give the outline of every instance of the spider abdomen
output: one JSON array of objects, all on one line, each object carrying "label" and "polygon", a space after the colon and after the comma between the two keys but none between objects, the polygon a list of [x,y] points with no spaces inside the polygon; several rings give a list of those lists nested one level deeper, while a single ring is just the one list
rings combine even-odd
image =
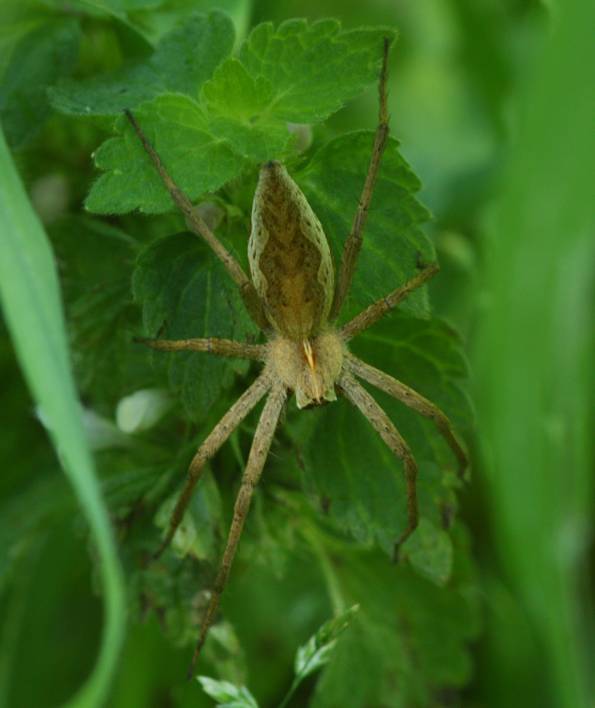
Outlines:
[{"label": "spider abdomen", "polygon": [[262,167],[252,209],[252,229],[249,244],[249,260],[254,285],[264,304],[267,317],[273,327],[282,335],[296,341],[303,341],[318,333],[327,321],[334,294],[334,274],[330,250],[322,226],[299,188],[279,162],[269,162]]}]

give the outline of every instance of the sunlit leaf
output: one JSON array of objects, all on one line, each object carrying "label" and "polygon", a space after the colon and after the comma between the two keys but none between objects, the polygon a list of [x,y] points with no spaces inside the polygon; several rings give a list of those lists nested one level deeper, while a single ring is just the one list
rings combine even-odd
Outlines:
[{"label": "sunlit leaf", "polygon": [[238,687],[226,681],[221,681],[215,680],[206,676],[199,676],[197,679],[206,693],[217,701],[217,705],[221,708],[258,708],[258,704],[252,695],[246,687]]}]

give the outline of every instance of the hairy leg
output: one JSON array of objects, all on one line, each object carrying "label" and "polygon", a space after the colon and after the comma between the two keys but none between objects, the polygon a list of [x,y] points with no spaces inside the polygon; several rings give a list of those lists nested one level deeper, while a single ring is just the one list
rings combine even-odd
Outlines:
[{"label": "hairy leg", "polygon": [[258,326],[264,329],[268,327],[263,311],[260,299],[252,283],[238,262],[213,233],[204,221],[197,213],[188,197],[174,182],[163,163],[131,111],[125,110],[125,114],[139,138],[145,150],[150,158],[174,202],[186,218],[189,228],[206,242],[224,266],[239,289],[244,302],[250,314]]},{"label": "hairy leg", "polygon": [[170,543],[182,519],[194,489],[202,474],[205,465],[216,453],[235,429],[262,398],[272,385],[269,373],[265,370],[227,411],[199,448],[192,461],[189,468],[186,483],[179,497],[169,523],[167,534],[153,557],[158,558]]},{"label": "hairy leg", "polygon": [[427,266],[403,285],[369,306],[349,322],[342,327],[341,332],[346,341],[367,329],[379,320],[388,312],[395,307],[403,300],[414,290],[421,286],[440,270],[438,264],[435,263]]},{"label": "hairy leg", "polygon": [[418,512],[416,480],[417,476],[417,465],[407,444],[385,412],[368,392],[348,373],[343,373],[339,381],[340,389],[345,396],[368,420],[387,445],[403,463],[405,479],[407,490],[407,512],[408,520],[407,527],[395,543],[395,559],[397,559],[399,548],[415,529],[418,523]]},{"label": "hairy leg", "polygon": [[264,360],[266,356],[266,347],[262,345],[257,345],[225,339],[213,338],[171,340],[143,338],[137,337],[133,340],[154,349],[167,352],[188,351],[204,352],[227,357],[233,357],[257,360]]},{"label": "hairy leg", "polygon": [[221,596],[225,587],[249,509],[254,491],[262,472],[286,398],[286,390],[282,384],[276,384],[270,392],[260,418],[254,437],[248,460],[234,507],[233,518],[221,564],[215,580],[210,601],[202,623],[199,637],[192,660],[189,673],[191,675],[219,605]]},{"label": "hairy leg", "polygon": [[434,404],[413,389],[382,371],[349,354],[347,361],[348,368],[354,374],[381,390],[396,398],[410,408],[433,421],[441,435],[442,435],[453,452],[459,464],[459,475],[463,475],[468,464],[467,455],[455,437],[452,426],[447,416]]},{"label": "hairy leg", "polygon": [[383,61],[379,83],[379,116],[372,153],[364,185],[350,233],[344,246],[331,315],[331,320],[337,317],[350,288],[358,257],[363,241],[362,235],[365,225],[382,157],[386,144],[389,132],[386,89],[389,40],[385,38],[384,45]]}]

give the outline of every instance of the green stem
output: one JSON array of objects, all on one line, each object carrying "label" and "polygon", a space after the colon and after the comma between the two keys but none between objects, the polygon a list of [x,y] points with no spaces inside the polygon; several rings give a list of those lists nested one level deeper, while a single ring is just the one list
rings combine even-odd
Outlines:
[{"label": "green stem", "polygon": [[305,536],[309,542],[313,551],[319,562],[327,588],[333,611],[333,614],[337,615],[345,611],[346,607],[346,602],[341,591],[339,579],[335,571],[331,560],[328,555],[324,546],[321,541],[316,528],[308,526],[305,531]]}]

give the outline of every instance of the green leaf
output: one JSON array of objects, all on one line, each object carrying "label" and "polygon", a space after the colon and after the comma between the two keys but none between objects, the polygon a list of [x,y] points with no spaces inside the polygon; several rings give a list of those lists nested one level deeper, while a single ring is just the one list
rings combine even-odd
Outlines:
[{"label": "green leaf", "polygon": [[124,67],[116,72],[83,80],[64,81],[49,92],[54,107],[64,113],[82,115],[114,115],[164,93],[183,93],[196,98],[202,84],[211,76],[215,68],[232,50],[234,39],[234,30],[232,22],[225,14],[215,11],[207,15],[193,14],[164,36],[149,59],[143,62]]},{"label": "green leaf", "polygon": [[328,621],[309,639],[307,643],[298,648],[293,669],[299,682],[328,663],[338,638],[349,625],[360,607],[355,605]]},{"label": "green leaf", "polygon": [[472,668],[468,644],[477,635],[479,627],[479,598],[472,591],[475,579],[471,569],[467,537],[459,527],[456,534],[455,571],[447,587],[439,587],[402,566],[392,564],[380,555],[348,551],[334,557],[334,569],[346,602],[360,602],[361,608],[350,629],[341,639],[317,686],[314,698],[311,702],[313,708],[384,706],[403,708],[440,705],[435,698],[440,692],[463,686],[469,679]]},{"label": "green leaf", "polygon": [[329,661],[335,648],[338,639],[349,625],[353,617],[359,609],[359,605],[355,605],[324,623],[314,635],[303,645],[298,648],[294,663],[295,676],[288,692],[278,708],[285,708],[290,702],[300,684],[307,677],[323,668]]},{"label": "green leaf", "polygon": [[199,676],[197,679],[206,693],[217,701],[217,705],[221,708],[258,708],[258,704],[250,692],[246,687],[238,687],[226,681],[215,680],[206,676]]},{"label": "green leaf", "polygon": [[382,50],[384,38],[394,41],[395,31],[387,28],[361,29],[343,32],[339,21],[330,19],[309,23],[304,19],[284,21],[276,30],[270,22],[257,26],[250,34],[240,51],[240,60],[250,75],[267,81],[270,88],[267,93],[268,103],[265,112],[282,120],[301,123],[319,122],[338,110],[349,100],[361,92],[368,84],[377,80],[382,60]]},{"label": "green leaf", "polygon": [[[237,289],[222,266],[196,236],[185,232],[157,240],[140,255],[133,275],[133,288],[135,299],[142,305],[144,326],[147,335],[173,339],[215,336],[242,340],[254,331],[242,303]],[[189,415],[194,418],[202,417],[209,408],[232,383],[236,372],[247,371],[244,362],[192,352],[178,352],[170,354],[155,352],[153,360],[165,362],[171,386],[180,393]]]},{"label": "green leaf", "polygon": [[47,89],[61,77],[71,72],[77,59],[80,34],[78,22],[74,20],[49,21],[28,33],[20,40],[12,52],[10,61],[5,71],[0,84],[0,118],[10,145],[14,147],[22,146],[40,131],[50,113],[50,106],[46,95]]},{"label": "green leaf", "polygon": [[105,595],[106,613],[102,645],[93,673],[70,704],[78,706],[95,706],[103,702],[116,666],[125,626],[123,584],[110,524],[95,476],[93,463],[80,420],[80,408],[69,363],[67,342],[53,255],[43,230],[28,202],[0,130],[0,284],[3,309],[19,361],[33,396],[41,408],[48,425],[52,442],[89,522],[97,547],[100,578]]},{"label": "green leaf", "polygon": [[[165,94],[135,109],[135,116],[165,164],[175,182],[192,200],[208,191],[214,191],[239,174],[244,164],[243,158],[235,154],[225,142],[213,136],[201,107],[192,99],[181,94]],[[86,208],[95,213],[123,213],[136,209],[149,213],[160,213],[172,208],[172,200],[138,138],[125,117],[120,117],[115,126],[120,135],[103,143],[95,154],[96,165],[106,171],[93,185],[86,202]]]},{"label": "green leaf", "polygon": [[[199,103],[194,92],[188,97],[164,92],[187,90],[169,79],[153,89],[161,94],[151,102],[141,104],[134,112],[176,183],[193,199],[207,191],[214,191],[241,173],[243,168],[270,159],[287,159],[295,140],[287,129],[287,122],[321,121],[378,78],[384,37],[394,38],[394,32],[384,29],[368,29],[342,33],[339,22],[328,20],[311,24],[301,21],[283,23],[275,32],[270,24],[257,26],[243,45],[239,58],[226,60],[203,87]],[[131,128],[121,119],[115,128],[123,137],[107,140],[96,153],[96,166],[107,171],[93,186],[86,204],[90,210],[100,213],[122,213],[138,208],[149,213],[159,213],[171,208],[171,201]],[[144,64],[140,76],[124,78],[132,87],[140,84],[143,93],[134,100],[148,98],[144,87],[153,85]],[[83,112],[90,103],[85,97]]]},{"label": "green leaf", "polygon": [[[341,528],[363,544],[377,543],[390,555],[395,541],[406,526],[406,494],[402,465],[361,414],[341,398],[337,403],[308,414],[315,417],[314,432],[305,443],[305,482]],[[469,428],[471,416],[468,400],[461,386],[466,373],[466,364],[461,352],[459,340],[447,326],[436,320],[419,320],[397,313],[354,341],[352,348],[358,356],[415,388],[442,408],[451,419],[459,435]],[[452,513],[455,504],[453,489],[456,461],[431,422],[386,395],[370,388],[371,392],[390,416],[409,445],[419,465],[418,490],[421,517],[439,528]],[[448,552],[444,548],[445,541],[441,535],[433,535],[431,541],[434,546],[429,560],[417,549],[410,559],[427,576],[431,574],[442,583],[448,575]],[[405,555],[413,547],[407,545],[402,548]],[[444,469],[454,471],[450,476],[443,474]]]},{"label": "green leaf", "polygon": [[415,532],[402,547],[402,556],[406,557],[419,574],[426,577],[438,585],[444,585],[450,577],[452,568],[453,552],[451,539],[447,533],[426,518],[422,518]]},{"label": "green leaf", "polygon": [[285,122],[266,115],[266,108],[273,98],[273,88],[265,77],[252,77],[237,59],[229,59],[216,70],[214,78],[203,86],[203,97],[211,115],[211,125],[213,132],[229,141],[235,151],[255,161],[262,161],[274,156],[282,155],[290,139],[290,135]]},{"label": "green leaf", "polygon": [[[398,141],[389,139],[382,161],[380,171],[363,237],[364,241],[352,286],[343,314],[343,319],[350,318],[362,309],[405,282],[417,272],[419,262],[429,263],[435,260],[434,248],[420,226],[429,219],[429,213],[417,200],[415,195],[420,188],[420,182],[398,151]],[[333,252],[335,264],[339,264],[343,245],[349,234],[366,175],[375,135],[369,131],[359,131],[335,138],[320,149],[302,171],[295,175],[323,226]],[[425,288],[412,293],[403,304],[402,308],[418,315],[426,314],[429,308]]]},{"label": "green leaf", "polygon": [[154,383],[154,374],[143,348],[133,343],[133,335],[138,333],[140,318],[138,308],[133,304],[130,289],[130,275],[139,247],[135,240],[120,229],[88,216],[69,216],[51,225],[48,230],[55,248],[64,297],[76,379],[81,393],[92,400],[94,406],[111,415],[115,404],[126,394]]},{"label": "green leaf", "polygon": [[[224,532],[222,528],[222,507],[220,493],[211,474],[207,473],[202,476],[201,482],[193,496],[189,505],[172,541],[172,547],[182,558],[189,554],[200,560],[213,559],[218,548],[218,541]],[[157,513],[155,520],[156,525],[165,531],[168,527],[170,519],[179,496],[181,489],[177,489],[175,493],[164,501]]]}]

